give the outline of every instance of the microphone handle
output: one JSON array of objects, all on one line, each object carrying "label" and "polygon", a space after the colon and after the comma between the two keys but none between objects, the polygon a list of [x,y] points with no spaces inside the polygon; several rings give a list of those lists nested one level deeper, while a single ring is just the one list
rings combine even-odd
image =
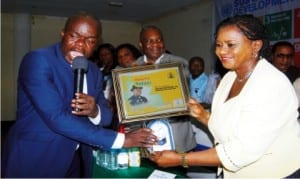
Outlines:
[{"label": "microphone handle", "polygon": [[[74,72],[74,98],[76,98],[75,93],[82,93],[83,91],[83,87],[84,73],[84,69],[75,69]],[[77,108],[73,109],[76,111],[80,111],[81,110]]]}]

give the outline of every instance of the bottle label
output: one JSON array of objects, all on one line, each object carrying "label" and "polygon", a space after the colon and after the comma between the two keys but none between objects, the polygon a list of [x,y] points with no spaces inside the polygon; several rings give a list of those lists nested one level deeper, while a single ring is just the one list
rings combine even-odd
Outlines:
[{"label": "bottle label", "polygon": [[132,167],[139,167],[140,165],[140,152],[138,151],[130,151],[129,154],[129,166]]},{"label": "bottle label", "polygon": [[128,168],[128,153],[127,152],[123,152],[121,151],[118,155],[118,164],[119,168]]}]

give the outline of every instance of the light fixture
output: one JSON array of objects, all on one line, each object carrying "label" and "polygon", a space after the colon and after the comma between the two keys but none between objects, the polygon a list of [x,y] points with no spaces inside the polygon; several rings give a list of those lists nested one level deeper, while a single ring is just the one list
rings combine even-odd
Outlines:
[{"label": "light fixture", "polygon": [[107,4],[110,6],[117,7],[123,7],[124,3],[123,2],[115,1],[111,1]]}]

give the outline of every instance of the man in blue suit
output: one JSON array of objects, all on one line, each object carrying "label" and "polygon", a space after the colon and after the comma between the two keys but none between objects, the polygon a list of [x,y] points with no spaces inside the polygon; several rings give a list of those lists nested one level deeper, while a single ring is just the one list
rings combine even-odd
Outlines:
[{"label": "man in blue suit", "polygon": [[[97,45],[101,35],[101,23],[94,17],[85,13],[78,13],[68,19],[63,30],[61,32],[61,42],[48,47],[32,51],[25,55],[20,66],[18,81],[18,100],[17,119],[14,126],[10,130],[5,141],[2,159],[2,177],[91,177],[92,169],[92,152],[93,148],[103,148],[105,149],[126,147],[150,147],[156,142],[156,138],[152,133],[150,129],[142,129],[124,134],[104,128],[110,124],[112,115],[103,94],[102,87],[102,74],[94,63],[88,62],[88,68],[85,76],[83,93],[76,93],[77,99],[73,98],[74,94],[73,89],[74,74],[71,66],[73,59],[78,56],[89,57]],[[71,110],[75,107],[81,110],[79,111]]]}]

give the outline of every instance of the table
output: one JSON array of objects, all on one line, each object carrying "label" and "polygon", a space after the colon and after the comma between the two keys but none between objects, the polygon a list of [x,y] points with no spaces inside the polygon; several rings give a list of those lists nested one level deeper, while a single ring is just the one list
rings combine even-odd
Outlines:
[{"label": "table", "polygon": [[142,158],[140,167],[128,167],[127,169],[109,170],[105,168],[98,166],[94,160],[92,177],[95,178],[146,178],[150,176],[150,175],[155,169],[165,171],[171,173],[176,174],[176,178],[188,178],[185,174],[186,170],[182,167],[177,167],[163,168],[159,167],[153,162],[148,159],[144,158]]}]

